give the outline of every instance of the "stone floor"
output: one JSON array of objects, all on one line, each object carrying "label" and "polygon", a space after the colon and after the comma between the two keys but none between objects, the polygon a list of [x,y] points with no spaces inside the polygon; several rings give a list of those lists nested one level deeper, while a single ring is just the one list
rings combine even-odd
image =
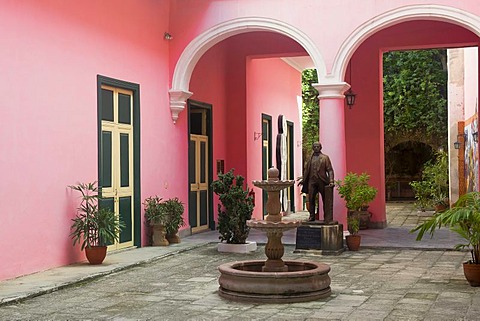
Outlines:
[{"label": "stone floor", "polygon": [[[362,230],[362,244],[368,243],[357,252],[346,251],[337,256],[328,256],[294,253],[294,233],[286,234],[285,258],[291,260],[306,260],[322,262],[331,266],[332,295],[327,299],[304,303],[278,304],[238,303],[225,300],[218,296],[218,265],[226,262],[265,258],[261,244],[255,253],[243,254],[218,253],[215,242],[219,237],[214,231],[185,238],[182,243],[166,247],[150,247],[109,254],[104,265],[96,267],[83,263],[55,269],[12,280],[0,282],[0,320],[480,320],[480,288],[470,287],[463,276],[462,263],[468,259],[469,253],[444,248],[453,244],[457,240],[449,233],[442,234],[431,244],[441,244],[437,247],[424,245],[429,241],[416,242],[409,230],[419,221],[432,214],[418,212],[409,204],[394,203],[388,205],[388,228],[381,230]],[[262,235],[253,233],[253,237],[261,239]],[[307,213],[296,213],[300,216]]]}]

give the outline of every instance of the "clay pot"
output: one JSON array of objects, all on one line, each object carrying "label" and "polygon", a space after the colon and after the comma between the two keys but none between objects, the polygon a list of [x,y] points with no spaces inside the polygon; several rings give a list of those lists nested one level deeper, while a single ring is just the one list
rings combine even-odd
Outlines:
[{"label": "clay pot", "polygon": [[152,245],[155,246],[168,246],[169,242],[166,238],[166,233],[165,228],[163,225],[159,224],[154,224],[153,226],[152,239]]},{"label": "clay pot", "polygon": [[347,246],[350,251],[358,251],[360,247],[361,240],[361,236],[357,234],[353,235],[348,235],[345,237],[346,239]]},{"label": "clay pot", "polygon": [[179,243],[181,242],[180,238],[177,233],[179,232],[177,231],[174,232],[169,234],[166,234],[166,239],[167,239],[169,243]]},{"label": "clay pot", "polygon": [[463,263],[464,273],[465,277],[470,285],[470,286],[475,287],[476,287],[480,286],[480,264],[474,264],[469,262],[465,262]]},{"label": "clay pot", "polygon": [[87,259],[90,264],[95,265],[102,264],[106,256],[107,252],[107,246],[95,246],[91,247],[85,247],[85,252]]}]

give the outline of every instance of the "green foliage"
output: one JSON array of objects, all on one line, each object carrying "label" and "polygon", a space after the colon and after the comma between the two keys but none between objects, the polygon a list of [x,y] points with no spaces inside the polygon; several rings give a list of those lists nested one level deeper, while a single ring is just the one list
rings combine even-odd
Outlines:
[{"label": "green foliage", "polygon": [[437,213],[429,219],[410,231],[411,233],[418,232],[416,240],[421,240],[427,232],[433,237],[435,231],[443,226],[448,227],[466,240],[467,243],[457,244],[454,249],[461,249],[466,248],[470,249],[472,259],[472,263],[480,264],[480,192],[471,192],[461,196],[455,204],[450,209]]},{"label": "green foliage", "polygon": [[246,225],[246,221],[251,219],[254,207],[252,197],[248,195],[248,188],[244,189],[244,178],[240,175],[234,176],[232,168],[230,171],[224,174],[219,174],[218,179],[213,182],[211,186],[214,193],[218,195],[221,203],[218,206],[218,229],[220,234],[219,239],[231,244],[244,244],[248,236],[250,228]]},{"label": "green foliage", "polygon": [[363,173],[360,175],[352,172],[348,172],[343,181],[338,179],[335,183],[337,187],[339,193],[341,197],[345,200],[347,209],[351,211],[359,211],[363,208],[367,207],[369,203],[375,199],[377,192],[376,188],[368,184],[370,177],[367,173]]},{"label": "green foliage", "polygon": [[183,218],[184,206],[183,204],[177,197],[168,199],[162,203],[162,207],[166,214],[166,220],[165,229],[167,234],[171,234],[176,232],[180,227],[186,225]]},{"label": "green foliage", "polygon": [[144,215],[147,222],[151,224],[155,224],[166,225],[166,212],[162,208],[162,199],[155,195],[156,196],[151,196],[145,199],[144,204],[145,211]]},{"label": "green foliage", "polygon": [[436,204],[443,204],[448,197],[449,189],[449,175],[448,156],[447,152],[443,151],[437,151],[434,162],[430,161],[425,164],[422,175],[423,180],[430,182],[433,188],[431,196]]},{"label": "green foliage", "polygon": [[85,247],[100,246],[104,246],[119,240],[121,229],[125,227],[124,223],[109,209],[105,208],[99,208],[98,203],[99,198],[98,193],[98,189],[95,182],[91,183],[79,183],[76,185],[68,186],[73,190],[77,191],[81,193],[81,201],[80,205],[77,209],[77,213],[76,217],[72,219],[71,232],[70,236],[72,237],[74,246],[77,242],[81,245],[82,251]]},{"label": "green foliage", "polygon": [[355,212],[350,212],[347,217],[347,228],[348,230],[351,235],[355,235],[358,234],[360,227],[360,220],[359,215]]},{"label": "green foliage", "polygon": [[319,142],[319,108],[318,91],[311,85],[318,82],[316,69],[309,69],[302,72],[302,143],[304,147],[303,153],[304,155],[304,159],[306,159],[306,155],[310,152],[310,148],[314,142]]},{"label": "green foliage", "polygon": [[173,233],[177,231],[179,227],[185,225],[184,218],[183,220],[184,205],[177,197],[168,199],[164,201],[156,195],[146,198],[144,202],[145,210],[145,219],[152,224],[159,224],[164,226],[167,234]]},{"label": "green foliage", "polygon": [[413,181],[409,183],[413,190],[415,195],[416,203],[415,201],[415,206],[423,211],[427,208],[431,207],[432,205],[432,201],[431,196],[433,192],[434,188],[433,187],[429,181]]},{"label": "green foliage", "polygon": [[444,151],[437,151],[434,161],[429,161],[424,164],[424,168],[422,172],[422,181],[414,181],[410,183],[414,191],[416,200],[416,206],[422,209],[432,205],[432,204],[448,206],[449,180],[448,154]]},{"label": "green foliage", "polygon": [[383,57],[384,74],[383,78],[384,90],[384,124],[386,140],[389,136],[402,135],[429,138],[436,141],[441,136],[444,145],[446,144],[447,130],[447,110],[446,89],[447,83],[446,54],[445,50],[437,49],[433,50],[401,51],[386,52]]}]

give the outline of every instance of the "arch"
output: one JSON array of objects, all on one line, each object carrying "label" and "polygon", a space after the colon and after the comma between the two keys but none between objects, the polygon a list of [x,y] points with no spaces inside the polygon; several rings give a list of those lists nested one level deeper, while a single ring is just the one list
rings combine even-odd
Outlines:
[{"label": "arch", "polygon": [[185,108],[185,102],[192,94],[189,90],[190,79],[196,64],[205,52],[216,44],[231,36],[252,31],[271,31],[279,33],[295,40],[303,47],[310,56],[313,62],[319,76],[326,74],[326,66],[323,58],[313,41],[304,33],[295,27],[281,21],[268,18],[256,17],[248,17],[244,18],[240,18],[221,23],[207,30],[199,35],[188,44],[180,56],[173,73],[172,82],[172,87],[170,91],[170,106],[172,113],[172,117],[175,122],[180,112]]},{"label": "arch", "polygon": [[335,59],[331,74],[322,79],[319,73],[319,83],[341,82],[346,71],[349,60],[358,47],[369,37],[379,31],[386,28],[399,23],[415,20],[434,20],[457,24],[467,29],[480,36],[480,20],[478,16],[472,14],[457,8],[437,5],[416,5],[412,6],[407,6],[388,11],[365,22],[361,25],[343,42]]}]

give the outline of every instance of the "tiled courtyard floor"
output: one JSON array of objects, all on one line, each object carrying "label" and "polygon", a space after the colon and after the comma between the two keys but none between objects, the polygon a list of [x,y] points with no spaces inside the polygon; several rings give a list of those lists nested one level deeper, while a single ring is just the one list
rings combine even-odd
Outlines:
[{"label": "tiled courtyard floor", "polygon": [[[217,252],[215,243],[216,237],[214,232],[187,238],[181,244],[158,248],[145,248],[110,254],[103,266],[93,267],[82,263],[0,283],[0,298],[5,299],[9,291],[37,283],[46,290],[46,283],[55,281],[53,287],[40,296],[26,291],[20,302],[0,305],[0,320],[433,320],[480,320],[480,288],[470,287],[464,277],[461,263],[468,259],[469,253],[418,246],[425,242],[412,242],[415,236],[407,232],[428,213],[418,213],[410,205],[395,203],[389,205],[388,228],[381,230],[362,230],[365,241],[373,243],[357,252],[346,251],[337,256],[310,255],[294,253],[293,234],[284,235],[287,242],[284,258],[291,260],[307,260],[325,263],[331,267],[332,295],[327,299],[304,303],[282,304],[237,303],[222,299],[217,295],[219,273],[217,267],[223,263],[240,260],[264,259],[263,246],[249,254],[227,254]],[[442,246],[451,246],[455,239],[449,234],[443,234],[438,241],[444,242]],[[78,273],[76,281],[68,280]],[[259,240],[261,235],[253,233]]]}]

